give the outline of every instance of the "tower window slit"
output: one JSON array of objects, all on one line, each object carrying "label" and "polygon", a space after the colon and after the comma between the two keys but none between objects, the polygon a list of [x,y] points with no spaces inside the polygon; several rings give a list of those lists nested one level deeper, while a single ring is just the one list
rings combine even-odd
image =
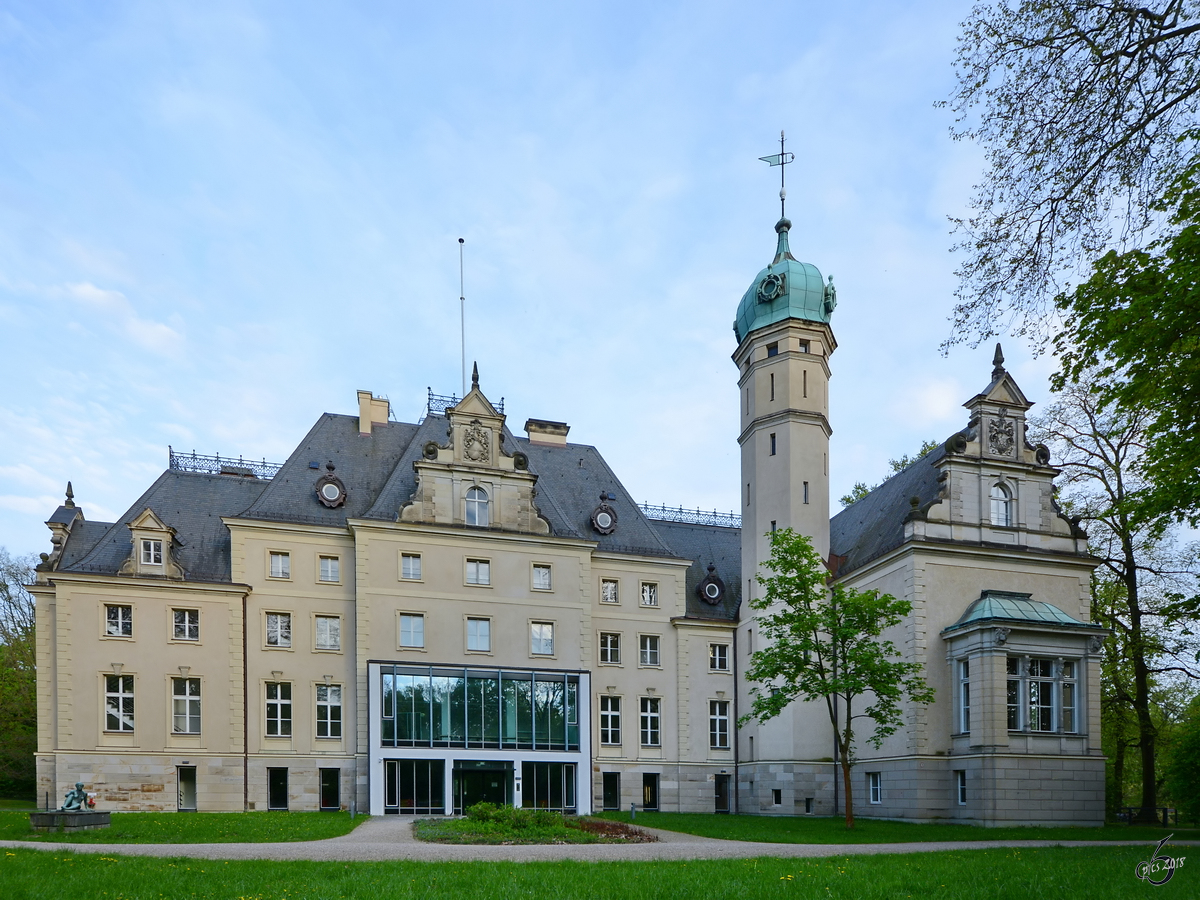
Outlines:
[{"label": "tower window slit", "polygon": [[807,375],[807,370],[803,370],[802,373],[803,395],[804,398],[808,398],[807,385],[808,380]]},{"label": "tower window slit", "polygon": [[809,482],[805,481],[803,484],[803,503],[808,505],[809,501]]},{"label": "tower window slit", "polygon": [[770,400],[773,401],[775,400],[775,377],[772,372],[769,377],[770,377]]}]

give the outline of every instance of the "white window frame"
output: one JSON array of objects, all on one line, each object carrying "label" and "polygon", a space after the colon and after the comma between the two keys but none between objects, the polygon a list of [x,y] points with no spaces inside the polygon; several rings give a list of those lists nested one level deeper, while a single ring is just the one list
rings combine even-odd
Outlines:
[{"label": "white window frame", "polygon": [[292,734],[293,717],[292,704],[292,683],[288,681],[269,681],[264,683],[265,693],[264,735],[269,738],[290,738]]},{"label": "white window frame", "polygon": [[275,580],[291,580],[290,563],[290,552],[284,551],[270,550],[268,553],[268,578]]},{"label": "white window frame", "polygon": [[293,645],[292,614],[288,612],[269,611],[264,613],[264,644],[269,649],[291,649]]},{"label": "white window frame", "polygon": [[1079,734],[1079,713],[1078,706],[1080,661],[1076,659],[1018,656],[1008,656],[1006,662],[1006,720],[1010,730],[1035,734]]},{"label": "white window frame", "polygon": [[[398,646],[402,649],[425,649],[425,617],[424,613],[406,612],[400,612],[398,616]],[[406,619],[409,626],[407,632],[410,642],[405,643],[406,629]],[[419,625],[419,628],[414,628],[413,625]]]},{"label": "white window frame", "polygon": [[[534,591],[549,592],[553,592],[553,580],[552,565],[547,563],[533,563],[531,569],[531,589]],[[539,584],[539,580],[544,580],[544,584]]]},{"label": "white window frame", "polygon": [[[316,613],[313,617],[314,651],[323,652],[341,652],[342,648],[341,639],[341,616],[332,614]],[[329,642],[329,635],[330,623],[333,624],[334,640],[331,646]],[[323,630],[325,634],[325,642],[322,644]]]},{"label": "white window frame", "polygon": [[[105,733],[132,733],[135,729],[135,719],[134,676],[130,674],[104,674],[105,697],[104,711],[105,721]],[[116,728],[110,726],[115,720]]]},{"label": "white window frame", "polygon": [[467,490],[464,499],[464,521],[468,526],[484,528],[490,526],[490,499],[487,491],[476,484]]},{"label": "white window frame", "polygon": [[1014,523],[1013,508],[1013,502],[1014,492],[1003,482],[997,482],[991,486],[989,494],[990,504],[990,521],[993,526],[1002,527],[1012,527]]},{"label": "white window frame", "polygon": [[710,671],[723,672],[729,672],[729,655],[730,645],[726,643],[709,643],[709,665]]},{"label": "white window frame", "polygon": [[[201,680],[197,677],[172,677],[172,733],[176,735],[197,735],[201,733],[202,710],[202,697]],[[179,727],[182,721],[183,728]]]},{"label": "white window frame", "polygon": [[404,552],[402,551],[400,555],[400,580],[411,581],[422,581],[422,556],[420,553]]},{"label": "white window frame", "polygon": [[600,583],[600,592],[599,597],[601,603],[612,604],[619,604],[620,600],[619,580],[611,578],[601,578]]},{"label": "white window frame", "polygon": [[639,594],[640,596],[640,605],[644,607],[650,607],[657,608],[659,604],[658,582],[641,582]]},{"label": "white window frame", "polygon": [[474,653],[491,653],[491,618],[485,617],[467,616],[466,621],[466,651]]},{"label": "white window frame", "polygon": [[661,643],[660,636],[649,634],[639,634],[639,667],[661,668]]},{"label": "white window frame", "polygon": [[621,744],[621,700],[620,696],[600,695],[599,700],[599,725],[600,743],[604,745],[613,746]]},{"label": "white window frame", "polygon": [[554,656],[554,623],[546,621],[530,621],[530,655],[535,656]]},{"label": "white window frame", "polygon": [[[198,643],[200,639],[200,611],[184,607],[173,607],[170,613],[170,641],[185,641],[189,643]],[[180,613],[184,619],[180,623]]]},{"label": "white window frame", "polygon": [[[320,583],[333,584],[341,584],[340,569],[340,557],[336,555],[322,554],[318,554],[318,580]],[[332,577],[326,577],[327,573],[327,563],[331,564],[328,568]]]},{"label": "white window frame", "polygon": [[164,565],[163,552],[163,541],[160,539],[140,539],[141,555],[141,565],[160,566]]},{"label": "white window frame", "polygon": [[729,717],[730,701],[717,699],[709,701],[710,749],[728,750],[730,746],[730,726]]},{"label": "white window frame", "polygon": [[967,804],[967,775],[966,770],[955,770],[956,784],[956,793],[957,805],[963,806]]},{"label": "white window frame", "polygon": [[[131,604],[113,604],[105,603],[104,608],[104,636],[111,638],[133,638],[133,608]],[[116,616],[111,615],[112,611],[116,611]]]},{"label": "white window frame", "polygon": [[969,734],[971,729],[970,712],[970,659],[957,660],[959,680],[959,733]]},{"label": "white window frame", "polygon": [[315,738],[320,739],[340,739],[342,735],[343,719],[342,684],[316,684],[315,698],[316,702],[316,729]]},{"label": "white window frame", "polygon": [[599,632],[599,663],[603,665],[621,665],[621,632]]},{"label": "white window frame", "polygon": [[881,772],[867,772],[869,801],[872,804],[882,804],[882,783]]},{"label": "white window frame", "polygon": [[641,747],[661,747],[661,699],[657,697],[650,697],[642,696],[640,700],[640,729]]},{"label": "white window frame", "polygon": [[465,568],[464,577],[466,585],[479,586],[490,586],[490,559],[486,558],[468,557],[465,561]]}]

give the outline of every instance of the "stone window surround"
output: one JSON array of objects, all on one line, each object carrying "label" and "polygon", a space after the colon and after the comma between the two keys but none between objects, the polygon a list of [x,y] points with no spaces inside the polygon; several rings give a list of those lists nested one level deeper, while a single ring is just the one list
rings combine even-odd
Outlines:
[{"label": "stone window surround", "polygon": [[[122,599],[118,602],[107,600],[100,602],[100,615],[99,619],[100,637],[105,640],[124,641],[129,642],[135,640],[135,632],[133,626],[136,610],[135,601]],[[108,632],[108,608],[129,609],[129,615],[128,619],[130,634],[114,634]]]},{"label": "stone window surround", "polygon": [[[180,606],[172,605],[169,609],[169,614],[167,618],[167,626],[168,632],[167,637],[168,643],[184,644],[193,646],[202,644],[200,624],[201,618],[201,609],[196,606]],[[195,613],[197,638],[177,637],[176,632],[175,614],[180,612],[187,613]]]},{"label": "stone window surround", "polygon": [[[662,635],[646,633],[638,633],[638,668],[647,668],[662,669]],[[646,661],[651,659],[654,661]]]},{"label": "stone window surround", "polygon": [[[345,630],[342,626],[343,616],[339,613],[315,611],[310,614],[312,636],[313,640],[312,649],[314,653],[331,654],[344,655],[344,640]],[[335,619],[338,623],[338,647],[322,647],[318,645],[319,630],[318,619]],[[293,635],[293,646],[295,641]]]},{"label": "stone window surround", "polygon": [[[597,657],[598,665],[619,667],[623,666],[621,655],[622,632],[606,631],[601,631],[598,638],[599,644],[599,651]],[[606,650],[609,656],[608,660],[602,659],[606,652],[604,645],[604,639],[606,636],[616,638],[615,642],[610,642],[611,646]],[[613,658],[613,652],[615,649],[615,661]]]},{"label": "stone window surround", "polygon": [[[463,614],[464,652],[473,655],[493,655],[493,631],[492,626],[493,620],[491,616],[472,614]],[[471,626],[472,622],[483,622],[487,624],[486,635],[486,647],[471,647]]]},{"label": "stone window surround", "polygon": [[[423,575],[422,554],[418,552],[401,550],[398,553],[398,580],[412,582],[423,582]],[[417,574],[413,576],[409,576],[405,575],[405,562],[406,558],[415,560],[415,567]]]},{"label": "stone window surround", "polygon": [[[262,631],[262,649],[271,651],[294,652],[296,643],[295,628],[295,617],[292,612],[278,609],[263,609],[260,614],[260,619]],[[270,635],[269,616],[286,616],[288,620],[288,641],[286,645],[277,643],[273,644],[269,643]]]},{"label": "stone window surround", "polygon": [[[396,642],[397,650],[403,652],[426,652],[426,616],[425,611],[399,609],[396,613]],[[421,619],[421,645],[403,644],[403,620],[406,616]]]},{"label": "stone window surround", "polygon": [[[317,553],[317,561],[316,581],[320,584],[338,585],[342,583],[341,562],[341,555],[333,553]],[[323,577],[323,563],[327,560],[332,560],[335,564],[336,568],[337,578],[331,579],[327,579]]]},{"label": "stone window surround", "polygon": [[[531,590],[541,593],[549,593],[554,591],[553,584],[553,568],[552,563],[536,561],[531,561],[530,578]],[[538,586],[538,569],[545,569],[547,585],[543,587]]]},{"label": "stone window surround", "polygon": [[[277,581],[292,581],[291,559],[291,555],[290,551],[277,548],[266,548],[266,576],[268,580]],[[284,569],[286,567],[286,574],[275,575],[273,573],[275,566],[275,560],[281,557]]]}]

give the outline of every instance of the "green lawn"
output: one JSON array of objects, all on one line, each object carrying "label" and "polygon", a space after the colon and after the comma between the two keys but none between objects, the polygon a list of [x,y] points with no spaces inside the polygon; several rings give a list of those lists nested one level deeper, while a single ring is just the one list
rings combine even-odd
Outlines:
[{"label": "green lawn", "polygon": [[105,829],[67,834],[36,834],[31,831],[28,812],[0,811],[0,840],[65,841],[80,843],[196,843],[277,842],[319,840],[343,835],[352,830],[353,824],[348,813],[338,812],[162,813],[130,812],[113,812],[111,826]]},{"label": "green lawn", "polygon": [[[1180,840],[1200,840],[1200,829],[1179,827],[1165,829],[1148,826],[1109,825],[1099,828],[1044,827],[998,827],[994,828],[957,824],[918,824],[857,818],[855,830],[847,831],[842,817],[807,817],[694,814],[639,812],[634,822],[639,825],[721,839],[778,843],[888,843],[924,841],[1021,840],[1080,840],[1084,841],[1133,840],[1156,841],[1170,833]],[[605,812],[598,815],[613,821],[630,822],[629,813]]]},{"label": "green lawn", "polygon": [[1192,867],[1179,868],[1171,882],[1159,888],[1143,884],[1135,878],[1135,867],[1146,855],[1144,848],[1086,848],[1079,849],[995,850],[801,860],[761,859],[675,862],[537,863],[343,863],[175,860],[20,850],[0,854],[0,895],[7,900],[157,900],[176,897],[198,900],[379,900],[383,897],[429,900],[497,900],[521,897],[552,897],[556,900],[666,900],[670,898],[845,898],[849,900],[891,900],[895,898],[1000,900],[1079,898],[1117,900],[1142,895],[1160,900],[1197,896],[1200,881]]},{"label": "green lawn", "polygon": [[0,810],[9,810],[13,809],[28,810],[32,810],[36,808],[36,801],[29,799],[25,800],[21,799],[4,798],[0,798]]}]

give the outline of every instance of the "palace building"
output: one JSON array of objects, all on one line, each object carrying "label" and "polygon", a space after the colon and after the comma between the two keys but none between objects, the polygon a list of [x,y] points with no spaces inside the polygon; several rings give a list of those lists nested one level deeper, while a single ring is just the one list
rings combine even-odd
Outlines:
[{"label": "palace building", "polygon": [[934,705],[907,709],[905,725],[877,751],[861,747],[855,763],[856,814],[911,819],[1098,824],[1103,820],[1103,758],[1100,754],[1098,650],[1105,632],[1088,621],[1091,561],[1081,532],[1055,507],[1049,454],[1025,440],[1026,399],[997,356],[989,385],[967,403],[967,425],[941,446],[830,520],[828,388],[836,297],[815,267],[793,258],[782,218],[776,255],[744,294],[734,323],[741,426],[741,517],[638,506],[595,447],[568,442],[565,423],[530,418],[517,436],[475,377],[465,398],[430,396],[425,416],[415,424],[392,421],[388,401],[360,390],[357,415],[323,413],[281,466],[171,453],[169,467],[115,523],[90,522],[70,492],[48,521],[52,547],[37,571],[39,790],[54,796],[82,780],[103,808],[152,810],[357,809],[375,814],[453,814],[480,800],[582,813],[616,808],[829,815],[841,808],[833,739],[824,704],[795,704],[771,723],[737,726],[752,687],[738,674],[761,641],[750,599],[772,529],[790,527],[810,536],[836,579],[911,599],[914,611],[891,638],[938,692]]}]

